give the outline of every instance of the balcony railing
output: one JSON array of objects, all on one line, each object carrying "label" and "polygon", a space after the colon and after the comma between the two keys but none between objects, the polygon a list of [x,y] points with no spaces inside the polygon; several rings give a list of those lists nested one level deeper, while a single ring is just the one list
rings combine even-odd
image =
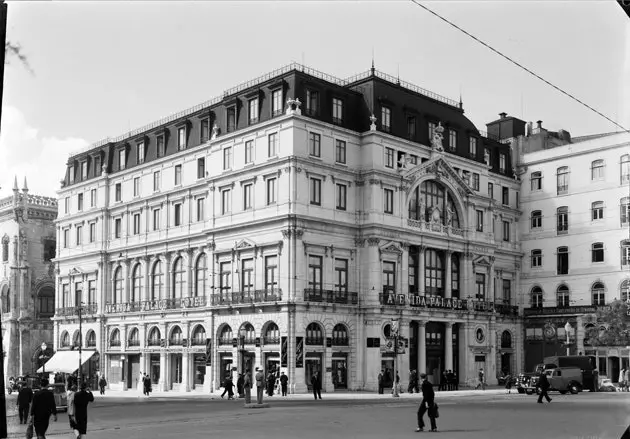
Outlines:
[{"label": "balcony railing", "polygon": [[278,336],[265,336],[263,339],[263,343],[266,345],[279,344],[280,342],[280,337]]},{"label": "balcony railing", "polygon": [[230,338],[224,337],[222,337],[218,339],[218,344],[222,346],[227,345],[232,345],[233,342],[231,336]]},{"label": "balcony railing", "polygon": [[333,337],[332,340],[332,345],[335,346],[348,346],[349,344],[349,338],[347,337]]},{"label": "balcony railing", "polygon": [[358,304],[358,293],[354,292],[334,290],[327,290],[307,288],[308,289],[304,289],[304,301],[317,302],[336,304],[351,304],[355,305]]},{"label": "balcony railing", "polygon": [[324,339],[325,338],[317,336],[319,337],[306,337],[305,341],[306,345],[316,345],[320,346],[324,344]]},{"label": "balcony railing", "polygon": [[271,302],[277,302],[282,300],[282,289],[267,289],[263,290],[254,290],[239,292],[226,292],[219,294],[212,295],[212,305],[224,305],[245,304]]},{"label": "balcony railing", "polygon": [[434,232],[441,233],[458,236],[464,236],[464,230],[462,229],[449,226],[438,223],[429,222],[418,220],[411,219],[409,218],[407,222],[408,226],[420,229],[424,231]]},{"label": "balcony railing", "polygon": [[148,339],[147,344],[149,346],[160,346],[160,339]]},{"label": "balcony railing", "polygon": [[[78,316],[78,311],[77,307],[66,307],[62,308],[57,308],[54,315],[63,317]],[[98,306],[95,302],[82,306],[81,312],[82,316],[89,315],[98,314]]]}]

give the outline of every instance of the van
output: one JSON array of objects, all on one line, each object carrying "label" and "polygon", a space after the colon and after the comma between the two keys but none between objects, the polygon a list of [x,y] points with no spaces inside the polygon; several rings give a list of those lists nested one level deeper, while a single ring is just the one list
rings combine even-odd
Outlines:
[{"label": "van", "polygon": [[575,367],[557,367],[557,368],[545,370],[545,373],[549,382],[550,386],[549,390],[553,390],[558,391],[562,394],[569,392],[573,394],[583,391],[582,370]]}]

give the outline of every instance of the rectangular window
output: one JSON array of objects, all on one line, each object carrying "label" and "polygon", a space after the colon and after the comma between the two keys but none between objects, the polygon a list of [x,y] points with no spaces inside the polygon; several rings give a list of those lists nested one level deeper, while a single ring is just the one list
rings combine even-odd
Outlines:
[{"label": "rectangular window", "polygon": [[81,193],[77,195],[77,205],[78,211],[82,211],[83,209],[83,193]]},{"label": "rectangular window", "polygon": [[114,237],[116,238],[120,238],[122,230],[121,231],[122,226],[122,222],[120,218],[116,218],[114,221]]},{"label": "rectangular window", "polygon": [[236,130],[236,109],[234,106],[227,108],[227,133],[232,132]]},{"label": "rectangular window", "polygon": [[309,264],[308,281],[309,288],[313,291],[321,291],[322,287],[322,270],[323,260],[322,256],[313,256],[309,255]]},{"label": "rectangular window", "polygon": [[158,135],[156,139],[157,156],[158,158],[166,156],[165,155],[165,139],[164,135]]},{"label": "rectangular window", "polygon": [[537,210],[539,211],[532,211],[531,216],[531,227],[532,229],[541,228],[542,226],[542,215],[541,211]]},{"label": "rectangular window", "polygon": [[532,192],[542,190],[542,173],[540,172],[533,172],[530,177],[531,189]]},{"label": "rectangular window", "polygon": [[153,190],[154,192],[159,191],[160,187],[160,171],[155,171],[153,174]]},{"label": "rectangular window", "polygon": [[70,306],[70,293],[69,288],[70,290],[69,284],[63,284],[62,289],[62,307],[66,308]]},{"label": "rectangular window", "polygon": [[250,140],[245,142],[245,164],[248,164],[253,162],[253,140]]},{"label": "rectangular window", "polygon": [[120,202],[122,199],[122,194],[121,183],[116,183],[115,186],[115,200],[116,202]]},{"label": "rectangular window", "polygon": [[342,140],[337,139],[335,142],[335,159],[336,163],[342,164],[346,164],[346,142]]},{"label": "rectangular window", "polygon": [[306,115],[313,116],[318,114],[319,106],[319,92],[311,90],[307,90],[306,107]]},{"label": "rectangular window", "polygon": [[476,173],[473,173],[472,176],[472,186],[473,190],[478,191],[479,191],[480,187],[480,175]]},{"label": "rectangular window", "polygon": [[568,233],[569,226],[568,223],[568,207],[561,207],[557,209],[557,234],[564,234]]},{"label": "rectangular window", "polygon": [[470,137],[469,140],[469,155],[472,157],[476,157],[477,153],[477,139],[474,137]]},{"label": "rectangular window", "polygon": [[396,293],[396,265],[394,262],[384,261],[382,264],[383,270],[382,274],[383,284],[383,294]]},{"label": "rectangular window", "polygon": [[76,226],[76,245],[78,246],[82,244],[82,226]]},{"label": "rectangular window", "polygon": [[250,125],[258,122],[259,116],[258,98],[253,98],[255,99],[250,99],[248,102],[248,122]]},{"label": "rectangular window", "polygon": [[198,222],[203,221],[205,218],[204,212],[205,198],[199,198],[195,201],[197,201],[197,205],[196,220]]},{"label": "rectangular window", "polygon": [[272,115],[275,116],[281,115],[283,111],[283,94],[281,89],[277,89],[279,90],[274,90],[272,93]]},{"label": "rectangular window", "polygon": [[266,204],[268,205],[275,204],[276,202],[276,178],[269,178],[266,182]]},{"label": "rectangular window", "polygon": [[476,225],[477,223],[476,230],[479,232],[483,232],[484,218],[484,212],[481,210],[477,210],[476,212],[477,220]]},{"label": "rectangular window", "polygon": [[200,143],[204,143],[208,141],[210,138],[210,130],[209,126],[210,120],[207,118],[201,120],[200,129]]},{"label": "rectangular window", "polygon": [[503,299],[504,303],[509,304],[511,301],[511,280],[507,279],[503,279],[502,281],[503,285]]},{"label": "rectangular window", "polygon": [[174,226],[181,226],[183,222],[183,208],[182,203],[178,203],[174,205]]},{"label": "rectangular window", "polygon": [[407,138],[410,140],[414,140],[416,137],[416,118],[412,116],[408,116],[407,119]]},{"label": "rectangular window", "polygon": [[89,242],[91,243],[95,242],[96,238],[96,224],[97,223],[93,222],[89,224]]},{"label": "rectangular window", "polygon": [[227,170],[231,169],[232,163],[232,149],[231,147],[227,147],[223,149],[223,170]]},{"label": "rectangular window", "polygon": [[321,180],[316,178],[310,178],[310,185],[311,189],[310,204],[317,205],[321,205]]},{"label": "rectangular window", "polygon": [[102,172],[101,161],[100,157],[97,156],[93,158],[94,174],[96,176],[100,176]]},{"label": "rectangular window", "polygon": [[96,196],[97,194],[96,189],[91,189],[90,192],[90,207],[95,207],[96,205]]},{"label": "rectangular window", "polygon": [[180,151],[186,149],[186,127],[182,127],[178,128],[178,150]]},{"label": "rectangular window", "polygon": [[620,219],[622,224],[627,224],[630,220],[630,197],[625,197],[620,200]]},{"label": "rectangular window", "polygon": [[254,288],[254,261],[251,257],[247,259],[241,259],[241,291],[250,293]]},{"label": "rectangular window", "polygon": [[231,273],[232,275],[231,266],[231,262],[221,262],[219,267],[220,269],[220,287],[222,298],[226,298],[227,294],[231,288]]},{"label": "rectangular window", "polygon": [[505,174],[506,172],[506,156],[504,153],[500,153],[499,156],[499,168],[500,172]]},{"label": "rectangular window", "polygon": [[591,171],[591,179],[594,180],[599,180],[604,178],[604,161],[602,160],[597,160],[592,162]]},{"label": "rectangular window", "polygon": [[541,267],[542,265],[542,250],[538,249],[535,249],[531,251],[531,266],[532,268],[537,267]]},{"label": "rectangular window", "polygon": [[332,101],[332,110],[333,116],[332,120],[334,124],[342,124],[343,122],[343,102],[341,99],[337,98],[333,98]]},{"label": "rectangular window", "polygon": [[205,178],[205,173],[206,175],[205,168],[205,158],[198,158],[197,161],[197,178],[200,179]]},{"label": "rectangular window", "polygon": [[145,159],[145,147],[144,142],[138,142],[136,145],[136,153],[137,163],[139,164],[143,164]]},{"label": "rectangular window", "polygon": [[277,288],[278,282],[278,257],[274,255],[275,256],[265,256],[265,289],[269,291]]},{"label": "rectangular window", "polygon": [[83,161],[81,164],[82,176],[82,180],[86,180],[88,176],[88,166],[87,161]]},{"label": "rectangular window", "polygon": [[510,222],[508,221],[503,221],[503,241],[509,242],[510,240]]},{"label": "rectangular window", "polygon": [[488,183],[488,196],[492,199],[494,199],[494,187],[493,183]]},{"label": "rectangular window", "polygon": [[252,208],[252,197],[253,185],[251,184],[247,184],[243,186],[243,210],[247,210]]},{"label": "rectangular window", "polygon": [[119,166],[119,170],[123,170],[125,169],[126,161],[126,153],[125,149],[120,149],[118,152]]},{"label": "rectangular window", "polygon": [[387,214],[393,214],[394,210],[394,191],[391,189],[384,189],[384,212]]},{"label": "rectangular window", "polygon": [[391,130],[391,109],[387,107],[382,107],[381,110],[381,126],[383,131],[386,132],[390,132]]},{"label": "rectangular window", "polygon": [[334,268],[335,272],[334,275],[334,290],[337,292],[344,292],[344,293],[348,291],[348,259],[338,259],[336,258],[334,262]]},{"label": "rectangular window", "polygon": [[273,133],[268,135],[268,157],[273,157],[277,155],[278,153],[278,138],[277,133]]},{"label": "rectangular window", "polygon": [[568,167],[561,167],[557,169],[557,193],[558,195],[562,194],[566,194],[568,191],[568,178],[569,174],[568,171]]},{"label": "rectangular window", "polygon": [[65,214],[68,214],[70,210],[70,197],[65,197],[64,202],[64,210]]},{"label": "rectangular window", "polygon": [[429,143],[431,143],[435,133],[435,129],[437,128],[437,124],[433,122],[428,122],[428,127]]},{"label": "rectangular window", "polygon": [[309,155],[316,157],[321,157],[321,137],[319,134],[315,133],[309,133]]},{"label": "rectangular window", "polygon": [[604,262],[604,246],[603,242],[600,242],[592,244],[592,262]]},{"label": "rectangular window", "polygon": [[175,165],[174,172],[174,182],[175,186],[178,186],[182,184],[182,166],[180,165]]},{"label": "rectangular window", "polygon": [[134,192],[134,197],[138,197],[140,194],[140,179],[139,177],[135,177],[133,182]]},{"label": "rectangular window", "polygon": [[221,198],[222,202],[221,211],[223,215],[227,214],[231,212],[231,191],[228,189],[221,191]]},{"label": "rectangular window", "polygon": [[153,230],[156,231],[160,229],[160,210],[158,207],[157,209],[153,209]]},{"label": "rectangular window", "polygon": [[71,165],[69,168],[69,177],[70,183],[74,183],[75,177],[75,169],[74,165]]},{"label": "rectangular window", "polygon": [[345,211],[347,207],[347,186],[343,184],[336,184],[336,209]]},{"label": "rectangular window", "polygon": [[394,166],[394,162],[395,158],[394,149],[387,147],[385,149],[385,167],[389,168],[393,168]]},{"label": "rectangular window", "polygon": [[92,280],[91,280],[89,281],[88,282],[88,293],[87,302],[88,304],[92,304],[96,303],[96,281]]},{"label": "rectangular window", "polygon": [[592,204],[592,220],[598,220],[603,219],[604,206],[604,202],[595,202],[593,203]]},{"label": "rectangular window", "polygon": [[64,229],[63,232],[63,246],[64,248],[68,248],[69,246],[69,229]]},{"label": "rectangular window", "polygon": [[136,235],[140,234],[140,214],[134,214],[133,219],[133,234]]},{"label": "rectangular window", "polygon": [[622,258],[621,258],[623,266],[630,265],[630,245],[623,245],[621,249],[622,251]]},{"label": "rectangular window", "polygon": [[477,273],[475,274],[476,284],[476,299],[479,300],[485,300],[486,294],[486,278],[485,274],[481,273]]},{"label": "rectangular window", "polygon": [[557,274],[560,275],[564,274],[568,274],[569,268],[569,260],[568,247],[558,247],[557,252]]},{"label": "rectangular window", "polygon": [[449,130],[449,147],[451,151],[455,151],[457,147],[457,132],[453,130]]},{"label": "rectangular window", "polygon": [[509,205],[509,188],[507,187],[502,187],[502,204],[505,205]]}]

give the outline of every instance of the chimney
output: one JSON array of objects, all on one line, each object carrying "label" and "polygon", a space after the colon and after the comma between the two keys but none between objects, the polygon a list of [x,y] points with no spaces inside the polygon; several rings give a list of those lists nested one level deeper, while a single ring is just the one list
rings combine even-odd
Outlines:
[{"label": "chimney", "polygon": [[499,113],[500,118],[502,119],[506,118],[507,114],[508,113],[503,112],[501,113]]},{"label": "chimney", "polygon": [[531,121],[527,123],[527,131],[526,135],[529,136],[533,134],[533,124]]},{"label": "chimney", "polygon": [[542,120],[538,120],[537,123],[537,125],[538,129],[542,129],[542,122],[543,122]]}]

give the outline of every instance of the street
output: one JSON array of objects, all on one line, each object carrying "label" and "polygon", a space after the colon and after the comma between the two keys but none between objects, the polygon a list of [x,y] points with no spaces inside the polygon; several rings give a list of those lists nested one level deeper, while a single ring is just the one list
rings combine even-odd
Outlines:
[{"label": "street", "polygon": [[[314,401],[306,395],[293,395],[286,399],[276,396],[266,399],[271,407],[266,409],[244,409],[242,400],[230,401],[199,395],[184,397],[163,395],[146,399],[142,398],[95,395],[97,401],[89,407],[88,435],[92,439],[119,437],[143,439],[176,437],[183,434],[189,438],[219,437],[223,439],[238,438],[289,438],[312,439],[324,437],[372,438],[376,439],[415,437],[429,432],[416,433],[416,412],[421,396],[405,394],[397,400],[388,395],[337,394],[322,394],[323,400]],[[630,393],[581,393],[577,395],[561,395],[555,392],[549,394],[553,399],[551,404],[536,404],[536,397],[516,394],[506,395],[500,391],[480,392],[470,394],[440,393],[436,399],[440,407],[438,429],[442,436],[452,438],[507,438],[511,439],[548,438],[575,438],[618,439],[630,423]],[[57,423],[51,423],[49,437],[71,437],[66,414],[60,413]],[[10,415],[9,420],[10,437],[23,437],[24,426],[19,425],[16,416]],[[7,406],[13,411],[14,397],[8,397]]]}]

